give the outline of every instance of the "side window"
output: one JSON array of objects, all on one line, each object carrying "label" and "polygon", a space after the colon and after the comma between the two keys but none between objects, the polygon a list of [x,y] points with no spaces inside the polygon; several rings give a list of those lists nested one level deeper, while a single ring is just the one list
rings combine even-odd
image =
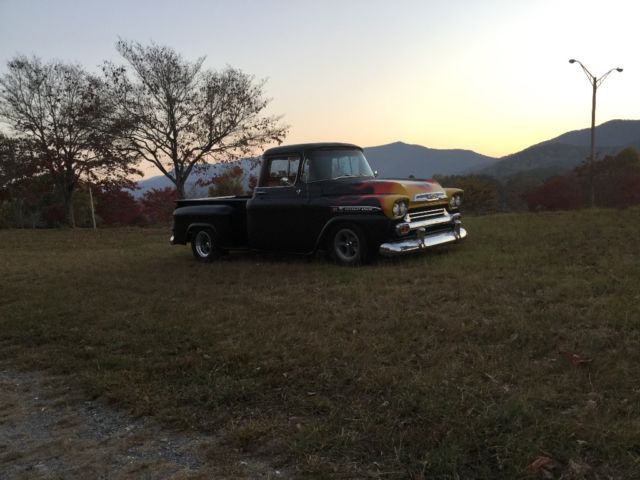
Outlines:
[{"label": "side window", "polygon": [[300,160],[299,156],[286,156],[282,157],[273,157],[267,160],[268,162],[263,179],[263,186],[272,187],[283,186],[281,179],[283,178],[287,178],[290,184],[294,184],[296,181]]}]

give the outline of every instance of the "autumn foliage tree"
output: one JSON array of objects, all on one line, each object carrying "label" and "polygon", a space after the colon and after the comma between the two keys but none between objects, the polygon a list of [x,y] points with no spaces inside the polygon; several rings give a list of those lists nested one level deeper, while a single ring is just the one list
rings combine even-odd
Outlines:
[{"label": "autumn foliage tree", "polygon": [[74,226],[73,194],[81,178],[91,182],[122,183],[129,181],[128,176],[138,172],[132,166],[130,157],[122,156],[113,148],[115,139],[121,134],[121,125],[110,112],[113,102],[108,101],[104,84],[99,78],[86,72],[81,66],[57,61],[43,62],[39,58],[20,55],[7,62],[7,72],[0,77],[0,119],[9,126],[17,139],[28,141],[39,161],[39,169],[49,175],[62,198],[68,224]]},{"label": "autumn foliage tree", "polygon": [[145,192],[140,200],[142,211],[147,221],[151,225],[167,225],[172,222],[173,212],[175,208],[175,203],[177,199],[177,191],[171,187],[166,187],[162,189],[152,189]]},{"label": "autumn foliage tree", "polygon": [[0,226],[4,227],[31,228],[46,226],[50,227],[59,226],[65,223],[65,212],[60,193],[53,178],[47,171],[43,171],[40,153],[29,138],[10,138],[0,132]]},{"label": "autumn foliage tree", "polygon": [[95,201],[96,205],[96,212],[102,222],[107,225],[116,226],[128,226],[133,225],[142,226],[146,224],[142,206],[133,196],[130,192],[118,187],[112,186],[107,186],[102,188],[96,189]]},{"label": "autumn foliage tree", "polygon": [[246,192],[243,183],[244,172],[242,168],[238,166],[234,166],[213,177],[209,182],[205,183],[209,185],[208,194],[211,197],[242,195]]},{"label": "autumn foliage tree", "polygon": [[0,203],[2,207],[1,212],[0,224],[4,226],[23,226],[27,196],[33,189],[29,186],[38,168],[38,159],[34,154],[27,141],[8,137],[0,132]]},{"label": "autumn foliage tree", "polygon": [[184,198],[186,181],[198,164],[224,162],[249,154],[271,142],[281,142],[287,132],[287,127],[281,124],[279,117],[265,115],[264,112],[269,103],[263,92],[264,82],[255,82],[253,77],[233,68],[227,68],[220,72],[203,69],[204,57],[190,63],[171,48],[154,44],[148,46],[121,40],[117,42],[117,50],[127,62],[126,66],[106,63],[104,70],[119,120],[129,127],[120,144],[122,150],[132,158],[152,163],[174,184],[179,198]]},{"label": "autumn foliage tree", "polygon": [[459,176],[436,176],[436,180],[443,186],[460,188],[464,190],[464,197],[463,208],[465,212],[479,214],[494,213],[501,209],[501,185],[497,180],[491,177],[482,175],[463,175]]},{"label": "autumn foliage tree", "polygon": [[[596,205],[600,207],[621,208],[640,204],[640,154],[634,148],[628,148],[615,155],[610,155],[599,161],[594,162],[593,168],[594,178],[594,190]],[[568,174],[551,178],[539,187],[532,190],[525,195],[530,210],[567,210],[581,208],[587,208],[590,204],[590,184],[589,180],[590,168],[588,164],[578,167]]]}]

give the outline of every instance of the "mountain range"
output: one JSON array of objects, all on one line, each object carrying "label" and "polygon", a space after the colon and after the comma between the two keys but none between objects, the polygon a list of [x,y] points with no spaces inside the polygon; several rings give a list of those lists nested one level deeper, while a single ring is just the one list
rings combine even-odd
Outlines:
[{"label": "mountain range", "polygon": [[[482,155],[473,151],[457,149],[436,149],[400,142],[364,148],[364,152],[373,169],[378,171],[380,178],[405,178],[412,176],[419,178],[430,178],[436,175],[453,175],[476,174],[488,175],[504,180],[515,175],[536,177],[541,180],[571,170],[586,160],[590,153],[590,128],[571,131],[529,147],[519,152],[499,158]],[[628,147],[640,148],[640,120],[612,120],[596,127],[595,135],[598,156],[614,153]],[[207,189],[196,185],[198,178],[209,179],[236,165],[240,165],[247,172],[252,163],[250,159],[244,159],[233,163],[208,165],[188,179],[186,191],[190,197],[206,195]],[[133,195],[140,196],[149,189],[173,186],[165,176],[158,176],[138,181],[139,188]]]},{"label": "mountain range", "polygon": [[[499,178],[505,178],[516,174],[533,173],[544,171],[549,175],[560,174],[575,168],[590,157],[590,128],[568,132],[549,140],[536,144],[521,151],[501,158],[492,165],[475,171],[475,172]],[[627,147],[640,148],[640,120],[612,120],[596,127],[595,131],[596,149],[596,156],[600,159],[603,155],[615,153]]]}]

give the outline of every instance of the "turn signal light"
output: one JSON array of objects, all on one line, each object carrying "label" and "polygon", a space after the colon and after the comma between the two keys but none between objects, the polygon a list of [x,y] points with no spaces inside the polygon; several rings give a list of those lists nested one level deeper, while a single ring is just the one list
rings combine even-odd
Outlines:
[{"label": "turn signal light", "polygon": [[396,226],[396,230],[397,234],[403,236],[403,235],[407,235],[410,231],[410,225],[407,223],[401,223]]}]

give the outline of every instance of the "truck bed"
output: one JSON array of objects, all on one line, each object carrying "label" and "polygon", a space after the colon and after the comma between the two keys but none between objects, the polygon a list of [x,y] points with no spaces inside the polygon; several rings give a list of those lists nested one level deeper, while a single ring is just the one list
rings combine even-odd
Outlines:
[{"label": "truck bed", "polygon": [[174,222],[173,231],[175,243],[185,244],[191,240],[190,236],[194,227],[200,224],[212,224],[215,229],[216,241],[220,247],[234,249],[247,247],[247,229],[246,206],[250,196],[230,196],[226,197],[214,197],[194,199],[184,199],[176,201],[176,209],[174,213]]}]

